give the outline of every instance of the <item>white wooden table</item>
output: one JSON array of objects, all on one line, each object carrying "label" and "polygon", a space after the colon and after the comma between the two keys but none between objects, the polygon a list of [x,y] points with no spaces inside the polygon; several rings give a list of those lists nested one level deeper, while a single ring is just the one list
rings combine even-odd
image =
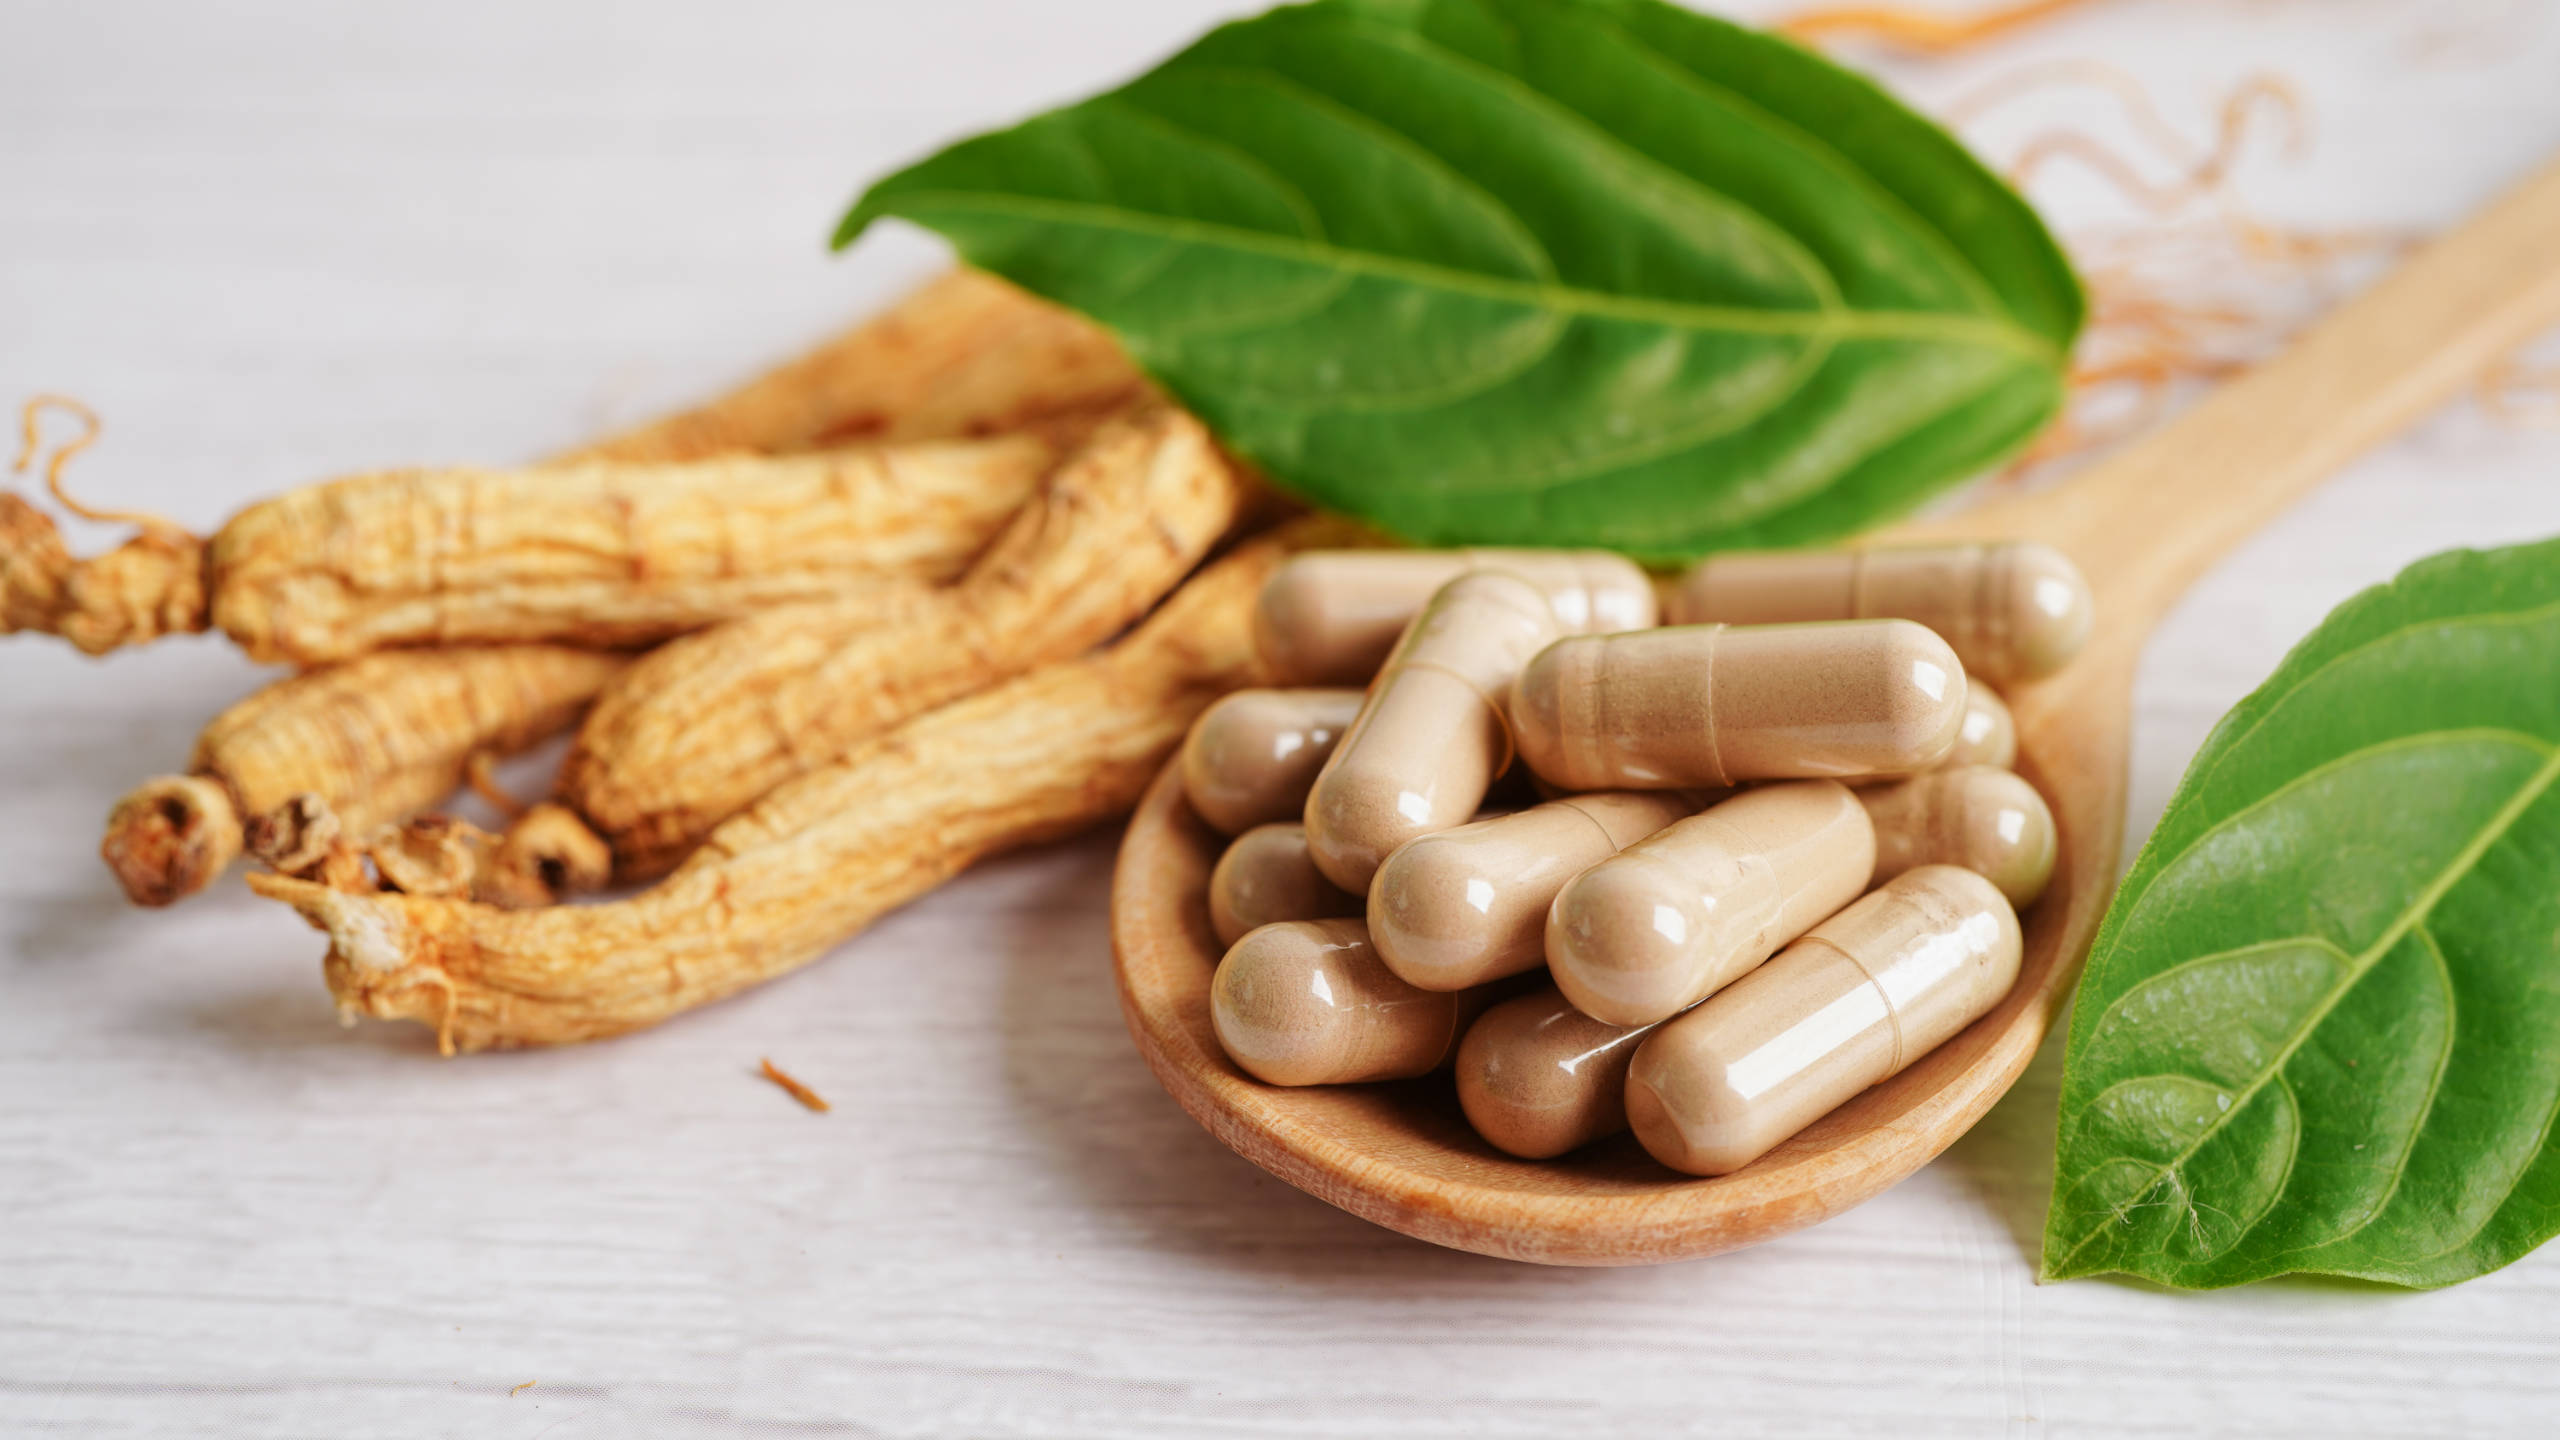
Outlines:
[{"label": "white wooden table", "polygon": [[[1159,1093],[1125,1039],[1107,976],[1107,836],[993,865],[883,923],[818,967],[657,1031],[586,1049],[439,1063],[416,1027],[338,1028],[316,974],[317,938],[236,884],[161,914],[128,910],[92,853],[104,808],[131,781],[179,763],[199,722],[260,678],[217,642],[172,642],[97,664],[23,637],[0,646],[0,1434],[103,1436],[1153,1435],[1666,1433],[1990,1434],[2547,1433],[2560,1398],[2560,1249],[2435,1295],[2299,1282],[2187,1297],[2113,1282],[2030,1283],[2049,1170],[2056,1055],[1940,1163],[1864,1209],[1751,1253],[1641,1272],[1551,1272],[1430,1249],[1327,1209],[1230,1156]],[[209,525],[261,492],[378,463],[519,458],[700,394],[821,333],[939,263],[931,242],[900,232],[830,262],[821,241],[857,182],[939,141],[1099,87],[1227,11],[1217,0],[855,0],[826,5],[17,3],[0,24],[0,400],[64,388],[102,408],[110,434],[73,477],[88,495]],[[2254,68],[2282,68],[2319,109],[2321,146],[2298,168],[2252,161],[2251,192],[2296,220],[2442,226],[2560,145],[2560,9],[2533,2],[2118,0],[1981,57],[1893,71],[1924,102],[2025,55],[2104,54],[2136,71],[2198,132],[2222,88]],[[2428,551],[2560,532],[2560,440],[2460,411],[2356,468],[2218,571],[2159,638],[2142,676],[2134,808],[2137,840],[2212,721],[2336,601]],[[813,1117],[750,1073],[769,1054],[837,1101]],[[2068,221],[2104,209],[2095,188],[2057,174],[2047,200]]]}]

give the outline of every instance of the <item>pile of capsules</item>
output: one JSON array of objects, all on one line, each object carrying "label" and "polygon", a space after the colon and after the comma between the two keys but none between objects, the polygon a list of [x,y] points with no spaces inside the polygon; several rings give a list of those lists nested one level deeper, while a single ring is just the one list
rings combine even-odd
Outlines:
[{"label": "pile of capsules", "polygon": [[1698,564],[1661,601],[1646,572],[1605,551],[1333,551],[1294,556],[1260,595],[1255,641],[1282,688],[1237,692],[1202,715],[1180,757],[1190,808],[1231,840],[1210,879],[1210,920],[1226,951],[1211,985],[1215,1033],[1232,1062],[1264,1083],[1293,1086],[1403,1080],[1454,1064],[1464,1114],[1489,1144],[1521,1158],[1552,1157],[1629,1128],[1657,1161],[1693,1175],[1733,1172],[1958,1032],[2008,993],[2021,963],[2018,911],[2041,895],[2056,860],[2056,827],[2043,797],[2012,771],[2016,729],[1992,684],[2037,679],[2071,659],[2092,623],[2088,589],[2068,559],[2043,546],[2016,543],[1716,556]]}]

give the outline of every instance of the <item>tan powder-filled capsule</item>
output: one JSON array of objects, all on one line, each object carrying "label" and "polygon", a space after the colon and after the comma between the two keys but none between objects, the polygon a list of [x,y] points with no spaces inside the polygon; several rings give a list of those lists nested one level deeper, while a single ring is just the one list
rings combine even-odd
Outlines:
[{"label": "tan powder-filled capsule", "polygon": [[1340,888],[1365,895],[1376,869],[1394,849],[1417,836],[1454,827],[1472,818],[1513,757],[1511,730],[1500,708],[1501,697],[1524,663],[1557,635],[1557,622],[1542,593],[1524,580],[1500,571],[1470,571],[1443,586],[1414,620],[1372,686],[1357,718],[1316,779],[1303,814],[1317,867]]},{"label": "tan powder-filled capsule", "polygon": [[1395,978],[1376,958],[1361,920],[1344,918],[1288,922],[1263,926],[1247,934],[1228,951],[1212,980],[1212,1019],[1221,1047],[1238,1066],[1268,1084],[1294,1086],[1381,1081],[1423,1075],[1445,1063],[1487,995],[1421,991]]},{"label": "tan powder-filled capsule", "polygon": [[2031,905],[2045,890],[2057,858],[2057,830],[2049,807],[2032,785],[2010,771],[1988,766],[1971,766],[1933,772],[1856,792],[1875,826],[1877,858],[1874,879],[1878,883],[1924,865],[1954,865],[1985,877],[2018,909]]},{"label": "tan powder-filled capsule", "polygon": [[1724,787],[1751,780],[1820,777],[1849,779],[1913,773],[1939,762],[1956,743],[1965,710],[1966,678],[1945,642],[1908,620],[1877,620],[1804,625],[1680,627],[1556,641],[1521,670],[1510,707],[1521,758],[1543,779],[1571,790]]},{"label": "tan powder-filled capsule", "polygon": [[1233,836],[1267,823],[1300,818],[1313,780],[1360,709],[1364,693],[1355,689],[1251,689],[1225,696],[1205,711],[1187,736],[1181,758],[1184,787],[1193,811],[1213,827]]},{"label": "tan powder-filled capsule", "polygon": [[1360,916],[1363,900],[1333,885],[1317,871],[1308,852],[1304,827],[1296,822],[1278,822],[1249,828],[1230,843],[1211,873],[1208,898],[1213,931],[1222,945],[1231,946],[1247,933],[1263,925],[1286,921]]},{"label": "tan powder-filled capsule", "polygon": [[1865,890],[1875,862],[1874,829],[1854,794],[1834,781],[1802,781],[1754,788],[1642,840],[1583,872],[1560,891],[1547,922],[1545,950],[1555,981],[1575,1007],[1606,1024],[1631,1026],[1664,1020],[1735,980]]},{"label": "tan powder-filled capsule", "polygon": [[1619,1027],[1593,1020],[1573,1007],[1555,987],[1549,986],[1491,1007],[1469,1027],[1456,1055],[1456,1084],[1463,1111],[1479,1135],[1500,1150],[1522,1158],[1537,1159],[1559,1155],[1626,1129],[1625,1080],[1636,1049],[1655,1026]]},{"label": "tan powder-filled capsule", "polygon": [[1415,839],[1389,855],[1372,882],[1366,907],[1372,941],[1387,967],[1408,983],[1430,990],[1459,990],[1545,965],[1546,916],[1557,893],[1579,872],[1698,809],[1697,797],[1684,792],[1601,792],[1564,798]]},{"label": "tan powder-filled capsule", "polygon": [[2013,767],[2017,753],[2017,732],[2014,718],[2002,698],[1981,678],[1968,676],[1964,710],[1956,743],[1936,768],[1947,769],[1969,765],[1986,765],[2004,768]]},{"label": "tan powder-filled capsule", "polygon": [[1953,866],[1929,866],[1907,872],[1820,925],[1773,960],[1648,1037],[1637,1049],[1624,1094],[1630,1121],[1646,1151],[1668,1166],[1691,1174],[1720,1175],[1742,1168],[1863,1090],[1892,1076],[1993,1008],[2014,984],[2021,960],[2021,935],[2016,916],[1989,881]]},{"label": "tan powder-filled capsule", "polygon": [[2082,648],[2092,625],[2092,599],[2084,579],[2066,555],[2034,542],[1948,544],[1820,552],[1739,552],[1710,556],[1684,576],[1672,604],[1674,622],[1751,624],[1893,617],[1923,623],[1948,640],[1969,672],[2002,683],[2035,679],[2059,669]]},{"label": "tan powder-filled capsule", "polygon": [[1293,557],[1266,583],[1257,607],[1254,630],[1258,653],[1275,678],[1300,685],[1364,684],[1378,671],[1404,628],[1441,585],[1470,569],[1499,569],[1526,579],[1546,596],[1564,634],[1602,633],[1650,627],[1657,619],[1657,596],[1643,569],[1613,552],[1518,549],[1309,551]]}]

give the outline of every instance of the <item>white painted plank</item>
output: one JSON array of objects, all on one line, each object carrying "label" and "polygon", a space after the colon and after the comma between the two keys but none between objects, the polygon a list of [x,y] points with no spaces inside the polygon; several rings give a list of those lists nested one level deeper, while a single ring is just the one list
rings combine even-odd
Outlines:
[{"label": "white painted plank", "polygon": [[[131,780],[181,759],[196,724],[258,678],[217,644],[174,642],[97,665],[24,639],[0,644],[0,1433],[96,1436],[852,1434],[1512,1436],[1591,1426],[1624,1433],[2200,1435],[2537,1432],[2560,1400],[2560,1261],[2549,1254],[2435,1295],[2286,1283],[2197,1298],[2108,1283],[2030,1284],[2050,1162],[2055,1055],[1943,1161],[1859,1212],[1751,1253],[1643,1272],[1548,1272],[1429,1249],[1333,1212],[1233,1158],[1171,1106],[1127,1045],[1107,980],[1104,837],[995,865],[900,913],[816,968],[650,1034],[574,1051],[437,1063],[413,1029],[336,1027],[314,972],[315,938],[235,885],[160,915],[126,910],[92,854],[97,819]],[[101,405],[113,428],[75,477],[87,493],[209,524],[252,495],[347,468],[526,455],[699,393],[817,334],[936,263],[922,238],[889,234],[832,263],[819,242],[855,182],[936,142],[1076,94],[1146,62],[1227,9],[1210,3],[480,4],[22,4],[11,12],[13,78],[0,97],[0,398],[65,387]],[[2298,218],[2437,227],[2560,145],[2560,26],[2545,6],[2292,2],[2240,8],[2123,0],[2021,38],[2003,57],[2101,52],[2150,79],[2184,119],[2250,69],[2281,66],[2319,107],[2322,148],[2298,170],[2252,160],[2252,190]],[[2342,478],[2208,579],[2155,643],[2140,684],[2134,818],[2146,826],[2211,723],[2336,601],[2428,551],[2560,532],[2560,439],[2453,414]],[[768,1053],[839,1102],[814,1118],[750,1076]],[[1997,60],[1896,71],[1922,99],[1956,95]],[[2104,197],[2058,177],[2065,216],[2100,216]],[[2464,24],[2492,42],[2430,39]]]}]

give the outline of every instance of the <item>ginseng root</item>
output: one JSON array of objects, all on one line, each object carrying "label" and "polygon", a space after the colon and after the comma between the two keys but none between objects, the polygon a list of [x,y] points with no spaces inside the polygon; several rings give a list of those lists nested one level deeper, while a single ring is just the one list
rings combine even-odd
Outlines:
[{"label": "ginseng root", "polygon": [[98,440],[102,427],[96,412],[73,398],[38,394],[21,408],[21,445],[10,470],[25,474],[39,452],[41,416],[67,412],[84,428],[80,434],[53,449],[45,467],[45,484],[59,505],[84,519],[137,525],[139,533],[109,554],[80,562],[71,555],[52,519],[21,496],[0,492],[0,635],[21,630],[60,634],[92,652],[200,627],[204,608],[202,543],[176,525],[157,516],[94,510],[75,501],[62,486],[65,463]]},{"label": "ginseng root", "polygon": [[[443,800],[475,752],[529,745],[570,724],[623,660],[535,647],[387,652],[323,674],[282,681],[216,719],[198,743],[193,774],[145,782],[115,808],[101,851],[136,904],[164,905],[205,888],[241,852],[247,824],[302,796],[366,829]],[[1066,411],[1123,404],[1143,386],[1102,331],[999,282],[965,270],[946,277],[826,346],[711,403],[565,456],[563,461],[687,462],[738,450],[780,452],[861,436],[899,442],[1000,431]],[[75,563],[50,518],[15,494],[0,493],[0,629],[58,632],[93,653],[202,625],[206,612],[202,543],[155,525],[110,555]],[[500,862],[546,878],[555,894],[601,887],[602,848],[571,815],[535,809],[502,844]],[[353,837],[335,834],[334,874],[363,863]],[[78,445],[56,452],[49,480],[59,492],[59,466]]]},{"label": "ginseng root", "polygon": [[187,774],[149,780],[119,800],[108,819],[100,853],[135,904],[161,907],[203,889],[240,854],[247,823],[303,795],[316,795],[355,836],[439,802],[455,788],[474,752],[512,753],[567,727],[628,661],[623,657],[551,645],[454,648],[376,656],[277,682],[228,709],[201,733]]},{"label": "ginseng root", "polygon": [[1201,708],[1256,674],[1248,623],[1254,597],[1285,548],[1279,539],[1252,541],[1200,573],[1130,636],[1102,651],[1042,668],[921,716],[780,788],[714,833],[675,874],[632,899],[599,905],[512,912],[452,899],[352,894],[288,876],[252,875],[257,892],[290,904],[330,939],[324,974],[343,1012],[432,1025],[445,1052],[589,1041],[643,1027],[796,968],[983,857],[1071,833],[1128,811]]},{"label": "ginseng root", "polygon": [[546,802],[533,807],[514,820],[505,833],[495,858],[499,869],[527,888],[536,887],[558,899],[603,890],[612,880],[611,848],[572,811],[558,804]]},{"label": "ginseng root", "polygon": [[[1012,445],[944,452],[943,458],[994,458],[1001,485],[949,515],[949,486],[922,485],[881,505],[876,484],[827,474],[824,460],[776,468],[737,452],[773,455],[869,441],[896,447],[1030,430],[1068,439],[1147,392],[1143,379],[1102,329],[992,277],[964,269],[941,278],[835,340],[711,403],[572,452],[570,485],[556,471],[403,473],[315,486],[246,512],[210,541],[156,525],[107,555],[75,561],[50,518],[18,496],[0,495],[0,630],[55,633],[93,655],[175,634],[222,628],[257,660],[319,665],[390,645],[518,641],[641,644],[781,599],[818,594],[847,566],[957,574],[1055,457]],[[695,494],[669,495],[661,468],[726,456],[748,473],[700,471]],[[862,542],[865,518],[899,532],[877,548]],[[739,488],[742,478],[770,479],[769,495]],[[550,509],[517,509],[538,495]]]},{"label": "ginseng root", "polygon": [[718,400],[587,447],[574,458],[642,462],[689,459],[735,449],[781,453],[863,441],[884,442],[987,435],[1019,429],[1057,415],[1115,410],[1139,398],[1146,384],[1107,332],[1083,318],[982,272],[962,268],[929,283],[891,309]]},{"label": "ginseng root", "polygon": [[[96,654],[177,631],[219,628],[260,663],[326,664],[401,645],[535,641],[611,646],[644,644],[772,604],[840,593],[850,586],[938,583],[959,574],[1021,506],[1060,452],[1053,440],[1029,433],[986,440],[916,442],[786,457],[736,456],[661,465],[590,462],[534,469],[382,472],[300,489],[247,508],[202,545],[201,564],[191,568],[177,552],[194,542],[152,531],[105,558],[69,566],[50,610],[21,599],[9,611]],[[0,537],[15,538],[9,572],[45,576],[61,548],[46,516],[28,510],[0,517]],[[35,582],[10,586],[36,598]]]},{"label": "ginseng root", "polygon": [[786,780],[911,716],[1046,662],[1080,654],[1119,630],[1173,588],[1235,521],[1249,489],[1198,420],[1160,403],[1107,424],[1059,469],[961,582],[928,595],[856,594],[829,601],[772,608],[671,643],[644,659],[599,700],[563,767],[558,796],[586,817],[613,848],[620,879],[660,875],[720,823]]}]

